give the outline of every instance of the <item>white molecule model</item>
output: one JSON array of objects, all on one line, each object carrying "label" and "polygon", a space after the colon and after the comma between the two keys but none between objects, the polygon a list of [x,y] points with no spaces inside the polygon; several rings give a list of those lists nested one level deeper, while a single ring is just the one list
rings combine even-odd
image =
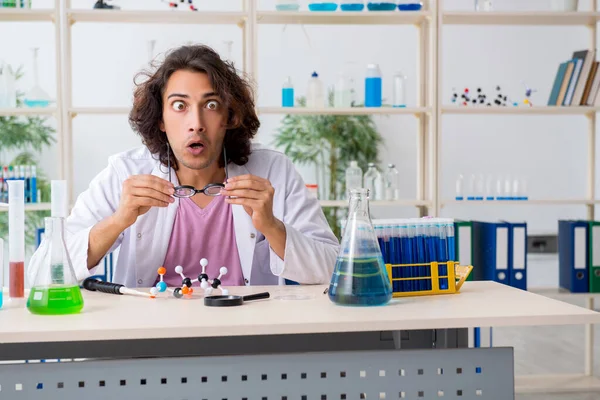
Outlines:
[{"label": "white molecule model", "polygon": [[208,265],[208,261],[205,257],[200,260],[200,264],[202,267],[202,272],[199,274],[197,279],[191,279],[183,274],[183,267],[179,265],[175,267],[175,273],[179,274],[182,278],[182,286],[172,289],[168,288],[166,283],[163,278],[166,273],[166,267],[159,267],[158,272],[160,279],[155,286],[150,289],[151,296],[156,297],[161,292],[170,291],[176,298],[180,298],[186,295],[191,295],[193,291],[192,285],[196,282],[200,282],[200,286],[204,291],[204,295],[209,295],[216,289],[221,289],[222,294],[226,295],[229,293],[227,289],[221,287],[221,280],[222,276],[226,275],[228,271],[224,265],[220,268],[218,277],[210,281],[208,274],[206,272],[206,268]]}]

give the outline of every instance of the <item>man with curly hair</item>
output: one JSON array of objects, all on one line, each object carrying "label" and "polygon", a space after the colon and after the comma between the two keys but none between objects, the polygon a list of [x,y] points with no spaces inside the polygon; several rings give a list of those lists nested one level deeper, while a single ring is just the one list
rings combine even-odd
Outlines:
[{"label": "man with curly hair", "polygon": [[218,277],[222,265],[229,270],[221,279],[223,286],[284,284],[291,281],[303,284],[321,284],[329,282],[339,248],[339,242],[328,225],[317,199],[311,196],[290,160],[282,153],[261,147],[251,141],[260,126],[251,88],[230,63],[224,61],[206,45],[182,46],[170,52],[154,73],[146,73],[146,79],[136,87],[132,109],[129,116],[130,125],[142,138],[143,146],[110,157],[108,166],[93,179],[88,189],[78,197],[66,226],[66,240],[78,278],[83,279],[94,274],[100,262],[108,253],[119,250],[112,280],[130,287],[151,287],[157,282],[159,266],[167,270],[164,280],[171,286],[181,285],[181,276],[174,271],[177,266],[182,266],[186,276],[194,278],[202,273],[201,258],[208,261],[206,272],[210,278]]}]

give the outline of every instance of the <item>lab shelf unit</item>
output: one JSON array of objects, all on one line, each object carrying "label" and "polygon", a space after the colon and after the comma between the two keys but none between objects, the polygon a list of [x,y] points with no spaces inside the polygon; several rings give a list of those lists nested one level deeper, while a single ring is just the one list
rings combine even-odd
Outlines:
[{"label": "lab shelf unit", "polygon": [[[82,107],[72,104],[71,61],[71,27],[77,23],[234,24],[242,30],[242,42],[243,70],[258,82],[258,30],[261,25],[272,24],[338,25],[412,25],[418,30],[417,80],[417,101],[413,108],[327,108],[323,109],[291,108],[263,105],[257,107],[258,115],[295,114],[334,115],[404,115],[417,117],[417,165],[416,174],[417,188],[414,198],[395,201],[373,201],[373,207],[416,207],[421,215],[439,215],[443,206],[491,206],[495,204],[510,206],[581,205],[587,208],[589,218],[594,218],[594,207],[600,200],[595,198],[595,136],[597,107],[550,107],[546,106],[494,108],[450,106],[442,102],[443,72],[443,32],[445,26],[455,25],[492,26],[496,25],[559,26],[581,26],[589,28],[591,40],[589,48],[596,48],[597,23],[600,19],[596,0],[592,0],[592,11],[568,12],[466,12],[444,11],[444,0],[425,0],[423,10],[418,12],[341,12],[323,13],[302,11],[286,12],[257,10],[257,0],[242,0],[242,12],[209,12],[187,13],[169,11],[84,10],[72,9],[70,0],[54,0],[55,8],[50,10],[20,10],[0,9],[0,23],[41,21],[54,23],[56,40],[57,106],[45,109],[0,109],[0,115],[54,115],[57,120],[60,173],[59,179],[68,179],[71,204],[73,200],[73,119],[78,115],[125,115],[130,111],[127,106]],[[502,201],[486,202],[442,200],[440,191],[441,173],[441,141],[443,115],[454,115],[468,116],[475,115],[525,116],[530,115],[586,117],[589,121],[587,195],[586,199],[533,199],[526,201]],[[586,325],[585,373],[581,375],[525,376],[515,379],[517,392],[570,391],[600,390],[600,380],[593,375],[593,325]],[[347,207],[347,201],[322,201],[322,207]],[[593,306],[593,296],[589,296],[588,305]],[[41,204],[33,207],[49,208],[47,204]]]}]

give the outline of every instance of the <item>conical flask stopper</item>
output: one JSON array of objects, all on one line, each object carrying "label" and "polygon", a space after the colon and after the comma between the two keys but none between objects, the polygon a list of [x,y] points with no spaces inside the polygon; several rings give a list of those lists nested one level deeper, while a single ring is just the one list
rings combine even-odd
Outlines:
[{"label": "conical flask stopper", "polygon": [[389,277],[386,270],[381,251],[370,217],[369,210],[368,189],[353,189],[350,193],[348,219],[346,223],[340,249],[328,291],[329,299],[339,305],[372,306],[388,304],[392,297],[392,289]]}]

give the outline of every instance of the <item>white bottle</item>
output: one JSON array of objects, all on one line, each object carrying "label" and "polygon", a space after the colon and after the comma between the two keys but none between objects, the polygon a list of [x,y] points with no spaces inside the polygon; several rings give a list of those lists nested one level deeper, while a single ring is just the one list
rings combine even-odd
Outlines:
[{"label": "white bottle", "polygon": [[334,90],[334,107],[339,108],[348,107],[352,107],[352,95],[350,86],[351,82],[350,81],[344,72],[340,72],[337,79]]},{"label": "white bottle", "polygon": [[378,170],[374,163],[368,163],[368,169],[364,176],[364,182],[363,187],[369,190],[369,200],[382,200],[382,184],[383,182],[381,174]]},{"label": "white bottle", "polygon": [[385,184],[386,188],[385,193],[385,200],[399,200],[399,171],[396,169],[394,164],[388,164],[388,168],[385,174]]},{"label": "white bottle", "polygon": [[493,11],[493,4],[492,0],[475,0],[475,10],[478,11]]},{"label": "white bottle", "polygon": [[464,192],[464,178],[462,174],[459,174],[456,181],[455,190],[456,191],[455,196],[455,200],[459,201],[464,200],[465,193]]},{"label": "white bottle", "polygon": [[406,76],[401,72],[396,72],[393,77],[393,100],[392,107],[406,107]]},{"label": "white bottle", "polygon": [[351,161],[349,167],[345,170],[346,191],[346,195],[348,199],[349,197],[350,190],[354,189],[358,189],[362,188],[363,178],[363,171],[358,165],[357,161]]},{"label": "white bottle", "polygon": [[309,108],[325,108],[324,88],[322,83],[318,76],[317,72],[313,72],[312,76],[308,83],[306,98],[306,106]]}]

